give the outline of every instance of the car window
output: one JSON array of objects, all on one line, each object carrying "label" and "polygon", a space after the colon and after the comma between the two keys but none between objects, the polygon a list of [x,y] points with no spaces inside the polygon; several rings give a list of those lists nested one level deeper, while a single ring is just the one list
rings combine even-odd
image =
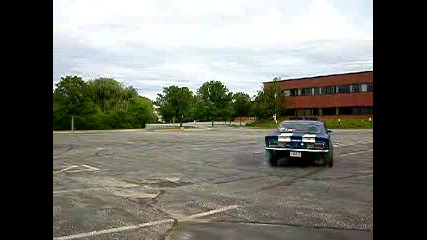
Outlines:
[{"label": "car window", "polygon": [[280,131],[291,132],[296,131],[301,132],[320,133],[322,132],[321,127],[320,125],[308,123],[287,123],[285,122],[280,125]]}]

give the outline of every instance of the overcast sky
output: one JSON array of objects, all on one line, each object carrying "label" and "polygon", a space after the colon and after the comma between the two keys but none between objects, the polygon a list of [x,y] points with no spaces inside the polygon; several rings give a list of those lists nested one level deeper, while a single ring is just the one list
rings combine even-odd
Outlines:
[{"label": "overcast sky", "polygon": [[213,79],[221,81],[233,92],[242,91],[252,95],[261,89],[262,82],[272,80],[276,75],[283,79],[346,72],[373,70],[373,21],[372,0],[199,0],[53,0],[53,83],[58,82],[62,76],[77,75],[86,80],[102,77],[110,77],[136,88],[140,94],[154,100],[163,87],[172,85],[187,86],[194,91],[202,84]]}]

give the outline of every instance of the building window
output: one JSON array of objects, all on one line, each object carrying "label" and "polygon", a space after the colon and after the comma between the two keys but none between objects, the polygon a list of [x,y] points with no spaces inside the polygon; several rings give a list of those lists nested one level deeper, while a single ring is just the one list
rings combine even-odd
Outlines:
[{"label": "building window", "polygon": [[354,93],[362,91],[361,90],[361,85],[359,84],[355,85],[351,85],[350,88],[351,92],[355,92]]},{"label": "building window", "polygon": [[361,92],[367,92],[367,84],[362,84],[360,85],[361,87]]},{"label": "building window", "polygon": [[300,109],[296,110],[296,116],[312,116],[313,114],[312,109]]},{"label": "building window", "polygon": [[338,86],[338,92],[336,93],[350,93],[350,85],[340,85],[342,86]]},{"label": "building window", "polygon": [[329,86],[327,87],[323,87],[321,91],[323,94],[334,94],[335,92],[335,86]]},{"label": "building window", "polygon": [[372,92],[373,90],[373,83],[369,83],[368,85],[367,83],[367,90],[368,92]]},{"label": "building window", "polygon": [[291,96],[299,96],[300,95],[298,90],[300,89],[292,89],[290,90]]},{"label": "building window", "polygon": [[322,115],[335,115],[336,109],[334,108],[323,108],[322,111]]},{"label": "building window", "polygon": [[282,90],[282,92],[283,92],[285,96],[291,96],[291,91],[289,90]]},{"label": "building window", "polygon": [[346,115],[351,115],[353,112],[353,108],[349,107],[343,107],[339,108],[339,114]]},{"label": "building window", "polygon": [[320,88],[313,88],[314,92],[313,91],[313,95],[321,95],[322,93],[322,88],[318,87]]},{"label": "building window", "polygon": [[305,89],[301,89],[301,93],[303,93],[300,95],[304,96],[308,96],[312,95],[312,89],[310,88],[303,88]]},{"label": "building window", "polygon": [[361,114],[366,115],[372,115],[373,113],[373,108],[371,107],[362,107],[361,110]]},{"label": "building window", "polygon": [[372,115],[373,111],[372,112],[372,107],[357,107],[353,108],[352,114],[357,115]]}]

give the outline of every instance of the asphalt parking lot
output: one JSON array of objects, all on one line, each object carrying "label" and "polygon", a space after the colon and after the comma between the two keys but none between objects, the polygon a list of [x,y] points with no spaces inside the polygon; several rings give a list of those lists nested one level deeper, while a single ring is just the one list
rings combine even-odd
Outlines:
[{"label": "asphalt parking lot", "polygon": [[221,128],[223,129],[178,131],[174,130],[144,130],[109,132],[81,133],[53,133],[53,239],[313,239],[373,239],[373,142],[372,130],[337,130],[333,132],[335,147],[333,169],[313,166],[292,166],[270,167],[267,163],[263,147],[264,135],[272,130],[241,129],[237,128]]}]

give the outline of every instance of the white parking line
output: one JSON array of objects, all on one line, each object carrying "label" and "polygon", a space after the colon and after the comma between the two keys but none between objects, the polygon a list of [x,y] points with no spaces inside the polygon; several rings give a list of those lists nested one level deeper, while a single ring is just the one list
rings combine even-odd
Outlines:
[{"label": "white parking line", "polygon": [[171,223],[175,221],[172,219],[163,219],[165,220],[160,220],[141,224],[137,225],[127,226],[109,229],[97,231],[93,231],[91,232],[72,235],[65,236],[54,238],[54,240],[67,240],[83,238],[88,237],[105,234],[111,233],[115,233],[120,232],[132,230],[140,228],[167,223]]},{"label": "white parking line", "polygon": [[[120,232],[132,230],[140,228],[167,223],[171,223],[175,221],[174,219],[163,219],[165,220],[161,220],[135,225],[121,227],[96,231],[65,236],[54,238],[54,240],[67,240],[76,239],[94,236],[111,233],[115,233]],[[226,207],[225,207],[197,214],[191,215],[185,218],[177,220],[180,221],[184,221],[205,216],[207,216],[222,212],[229,210],[234,209],[238,207],[238,205],[234,205]]]},{"label": "white parking line", "polygon": [[77,165],[74,165],[70,166],[59,171],[62,172],[63,172],[73,168],[78,167]]},{"label": "white parking line", "polygon": [[104,190],[107,188],[103,187],[105,188],[97,188],[81,189],[65,190],[53,191],[53,194],[70,193],[73,192],[78,192],[91,191],[100,190]]},{"label": "white parking line", "polygon": [[197,214],[191,215],[187,218],[189,219],[192,219],[202,217],[211,215],[222,212],[233,209],[240,207],[237,205],[231,205],[233,206],[222,207],[224,208],[215,209],[210,211]]},{"label": "white parking line", "polygon": [[[53,194],[60,194],[65,193],[80,192],[93,191],[106,190],[118,188],[125,188],[125,189],[142,187],[142,186],[134,184],[128,184],[130,185],[120,186],[110,186],[94,188],[79,189],[63,190],[53,191]],[[145,186],[143,187],[147,188],[149,187]]]},{"label": "white parking line", "polygon": [[[92,171],[97,171],[101,169],[87,165],[73,165],[68,167],[67,167],[59,171],[60,172],[75,173],[79,172]],[[86,169],[69,170],[75,168],[79,168],[83,167]]]},{"label": "white parking line", "polygon": [[334,143],[334,147],[343,147],[354,146],[366,144],[373,143],[371,142],[360,142],[356,144],[346,144],[338,143]]},{"label": "white parking line", "polygon": [[87,165],[80,165],[90,169],[94,171],[101,170],[98,168]]},{"label": "white parking line", "polygon": [[374,149],[371,149],[362,151],[348,153],[344,154],[342,154],[335,156],[338,157],[349,156],[359,154],[370,152],[374,151],[372,150]]}]

